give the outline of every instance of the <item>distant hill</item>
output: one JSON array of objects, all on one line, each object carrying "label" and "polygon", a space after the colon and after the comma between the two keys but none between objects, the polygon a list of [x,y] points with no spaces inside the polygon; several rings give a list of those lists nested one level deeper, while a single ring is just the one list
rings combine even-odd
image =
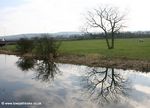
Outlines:
[{"label": "distant hill", "polygon": [[68,37],[76,35],[79,36],[83,34],[82,32],[59,32],[57,33],[36,33],[24,34],[12,35],[4,36],[0,36],[0,40],[1,39],[5,38],[5,40],[10,41],[15,41],[20,39],[21,38],[28,38],[29,39],[35,37],[42,37],[43,34],[49,34],[50,37],[55,37],[56,38],[60,37],[64,38],[68,38]]}]

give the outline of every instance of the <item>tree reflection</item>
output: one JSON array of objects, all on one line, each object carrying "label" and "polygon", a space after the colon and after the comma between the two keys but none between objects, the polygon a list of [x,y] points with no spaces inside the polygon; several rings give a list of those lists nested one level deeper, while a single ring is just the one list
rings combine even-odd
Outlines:
[{"label": "tree reflection", "polygon": [[35,63],[36,63],[35,59],[28,58],[22,57],[21,58],[20,57],[16,63],[19,68],[23,71],[28,71],[30,69],[34,68]]},{"label": "tree reflection", "polygon": [[54,79],[56,75],[56,74],[61,73],[56,64],[52,59],[48,59],[38,60],[30,58],[26,58],[22,57],[21,58],[20,57],[16,63],[19,68],[23,71],[29,71],[31,69],[35,71],[35,79],[38,80],[44,81],[47,82],[53,80],[54,80]]},{"label": "tree reflection", "polygon": [[129,86],[127,82],[129,82],[124,78],[123,78],[119,72],[115,72],[113,67],[112,69],[107,68],[104,70],[103,70],[99,68],[95,68],[91,70],[93,71],[88,72],[84,78],[84,86],[90,95],[91,99],[96,101],[102,105],[106,104],[106,103],[122,101],[122,98],[127,96],[129,90]]},{"label": "tree reflection", "polygon": [[47,59],[40,61],[37,63],[37,66],[36,71],[37,71],[36,75],[36,79],[41,80],[46,82],[49,81],[54,80],[54,79],[56,75],[56,74],[60,73],[60,71],[57,66],[54,62]]}]

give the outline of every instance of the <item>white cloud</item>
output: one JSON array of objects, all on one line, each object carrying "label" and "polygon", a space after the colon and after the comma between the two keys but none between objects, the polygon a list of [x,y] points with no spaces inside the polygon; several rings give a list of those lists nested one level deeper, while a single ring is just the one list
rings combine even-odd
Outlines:
[{"label": "white cloud", "polygon": [[136,90],[140,91],[149,95],[150,93],[150,87],[141,85],[135,85],[134,88],[135,86]]},{"label": "white cloud", "polygon": [[81,15],[87,11],[87,10],[92,8],[101,4],[108,4],[116,6],[121,8],[121,10],[125,9],[129,12],[127,20],[127,25],[129,27],[125,30],[149,30],[150,26],[149,22],[150,16],[148,13],[149,7],[149,1],[147,0],[138,0],[140,1],[134,0],[126,0],[122,1],[118,0],[104,0],[106,1],[100,0],[26,0],[26,3],[18,6],[9,8],[1,9],[0,12],[1,17],[0,18],[0,30],[1,34],[13,34],[24,33],[45,32],[49,32],[70,31],[79,31],[80,26],[83,24],[83,15]]}]

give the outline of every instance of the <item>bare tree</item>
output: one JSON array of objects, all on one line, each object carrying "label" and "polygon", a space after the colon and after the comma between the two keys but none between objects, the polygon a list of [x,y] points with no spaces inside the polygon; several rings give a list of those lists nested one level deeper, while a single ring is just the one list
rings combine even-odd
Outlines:
[{"label": "bare tree", "polygon": [[91,10],[93,11],[88,11],[88,14],[86,18],[88,27],[93,28],[99,28],[104,32],[106,41],[108,48],[109,49],[113,49],[114,47],[114,43],[115,33],[119,32],[123,27],[126,27],[123,24],[123,22],[125,15],[121,15],[118,10],[118,8],[113,7],[109,7],[105,6],[107,7],[100,7],[96,9]]}]

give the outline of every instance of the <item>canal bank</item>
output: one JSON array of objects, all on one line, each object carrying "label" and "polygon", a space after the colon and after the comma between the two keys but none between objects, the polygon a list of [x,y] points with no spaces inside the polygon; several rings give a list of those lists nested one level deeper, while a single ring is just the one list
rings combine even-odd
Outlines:
[{"label": "canal bank", "polygon": [[[129,59],[127,58],[112,58],[114,59],[99,56],[95,55],[88,56],[80,55],[73,55],[61,54],[55,59],[54,60],[55,62],[60,63],[74,64],[81,65],[86,65],[92,67],[94,66],[99,67],[105,67],[121,69],[127,70],[128,69],[139,71],[148,72],[150,72],[150,61],[148,60]],[[19,55],[19,54],[15,52],[7,51],[0,50],[0,54],[14,55],[26,57],[32,57],[38,59],[40,58],[33,56],[35,55],[29,54]]]}]

